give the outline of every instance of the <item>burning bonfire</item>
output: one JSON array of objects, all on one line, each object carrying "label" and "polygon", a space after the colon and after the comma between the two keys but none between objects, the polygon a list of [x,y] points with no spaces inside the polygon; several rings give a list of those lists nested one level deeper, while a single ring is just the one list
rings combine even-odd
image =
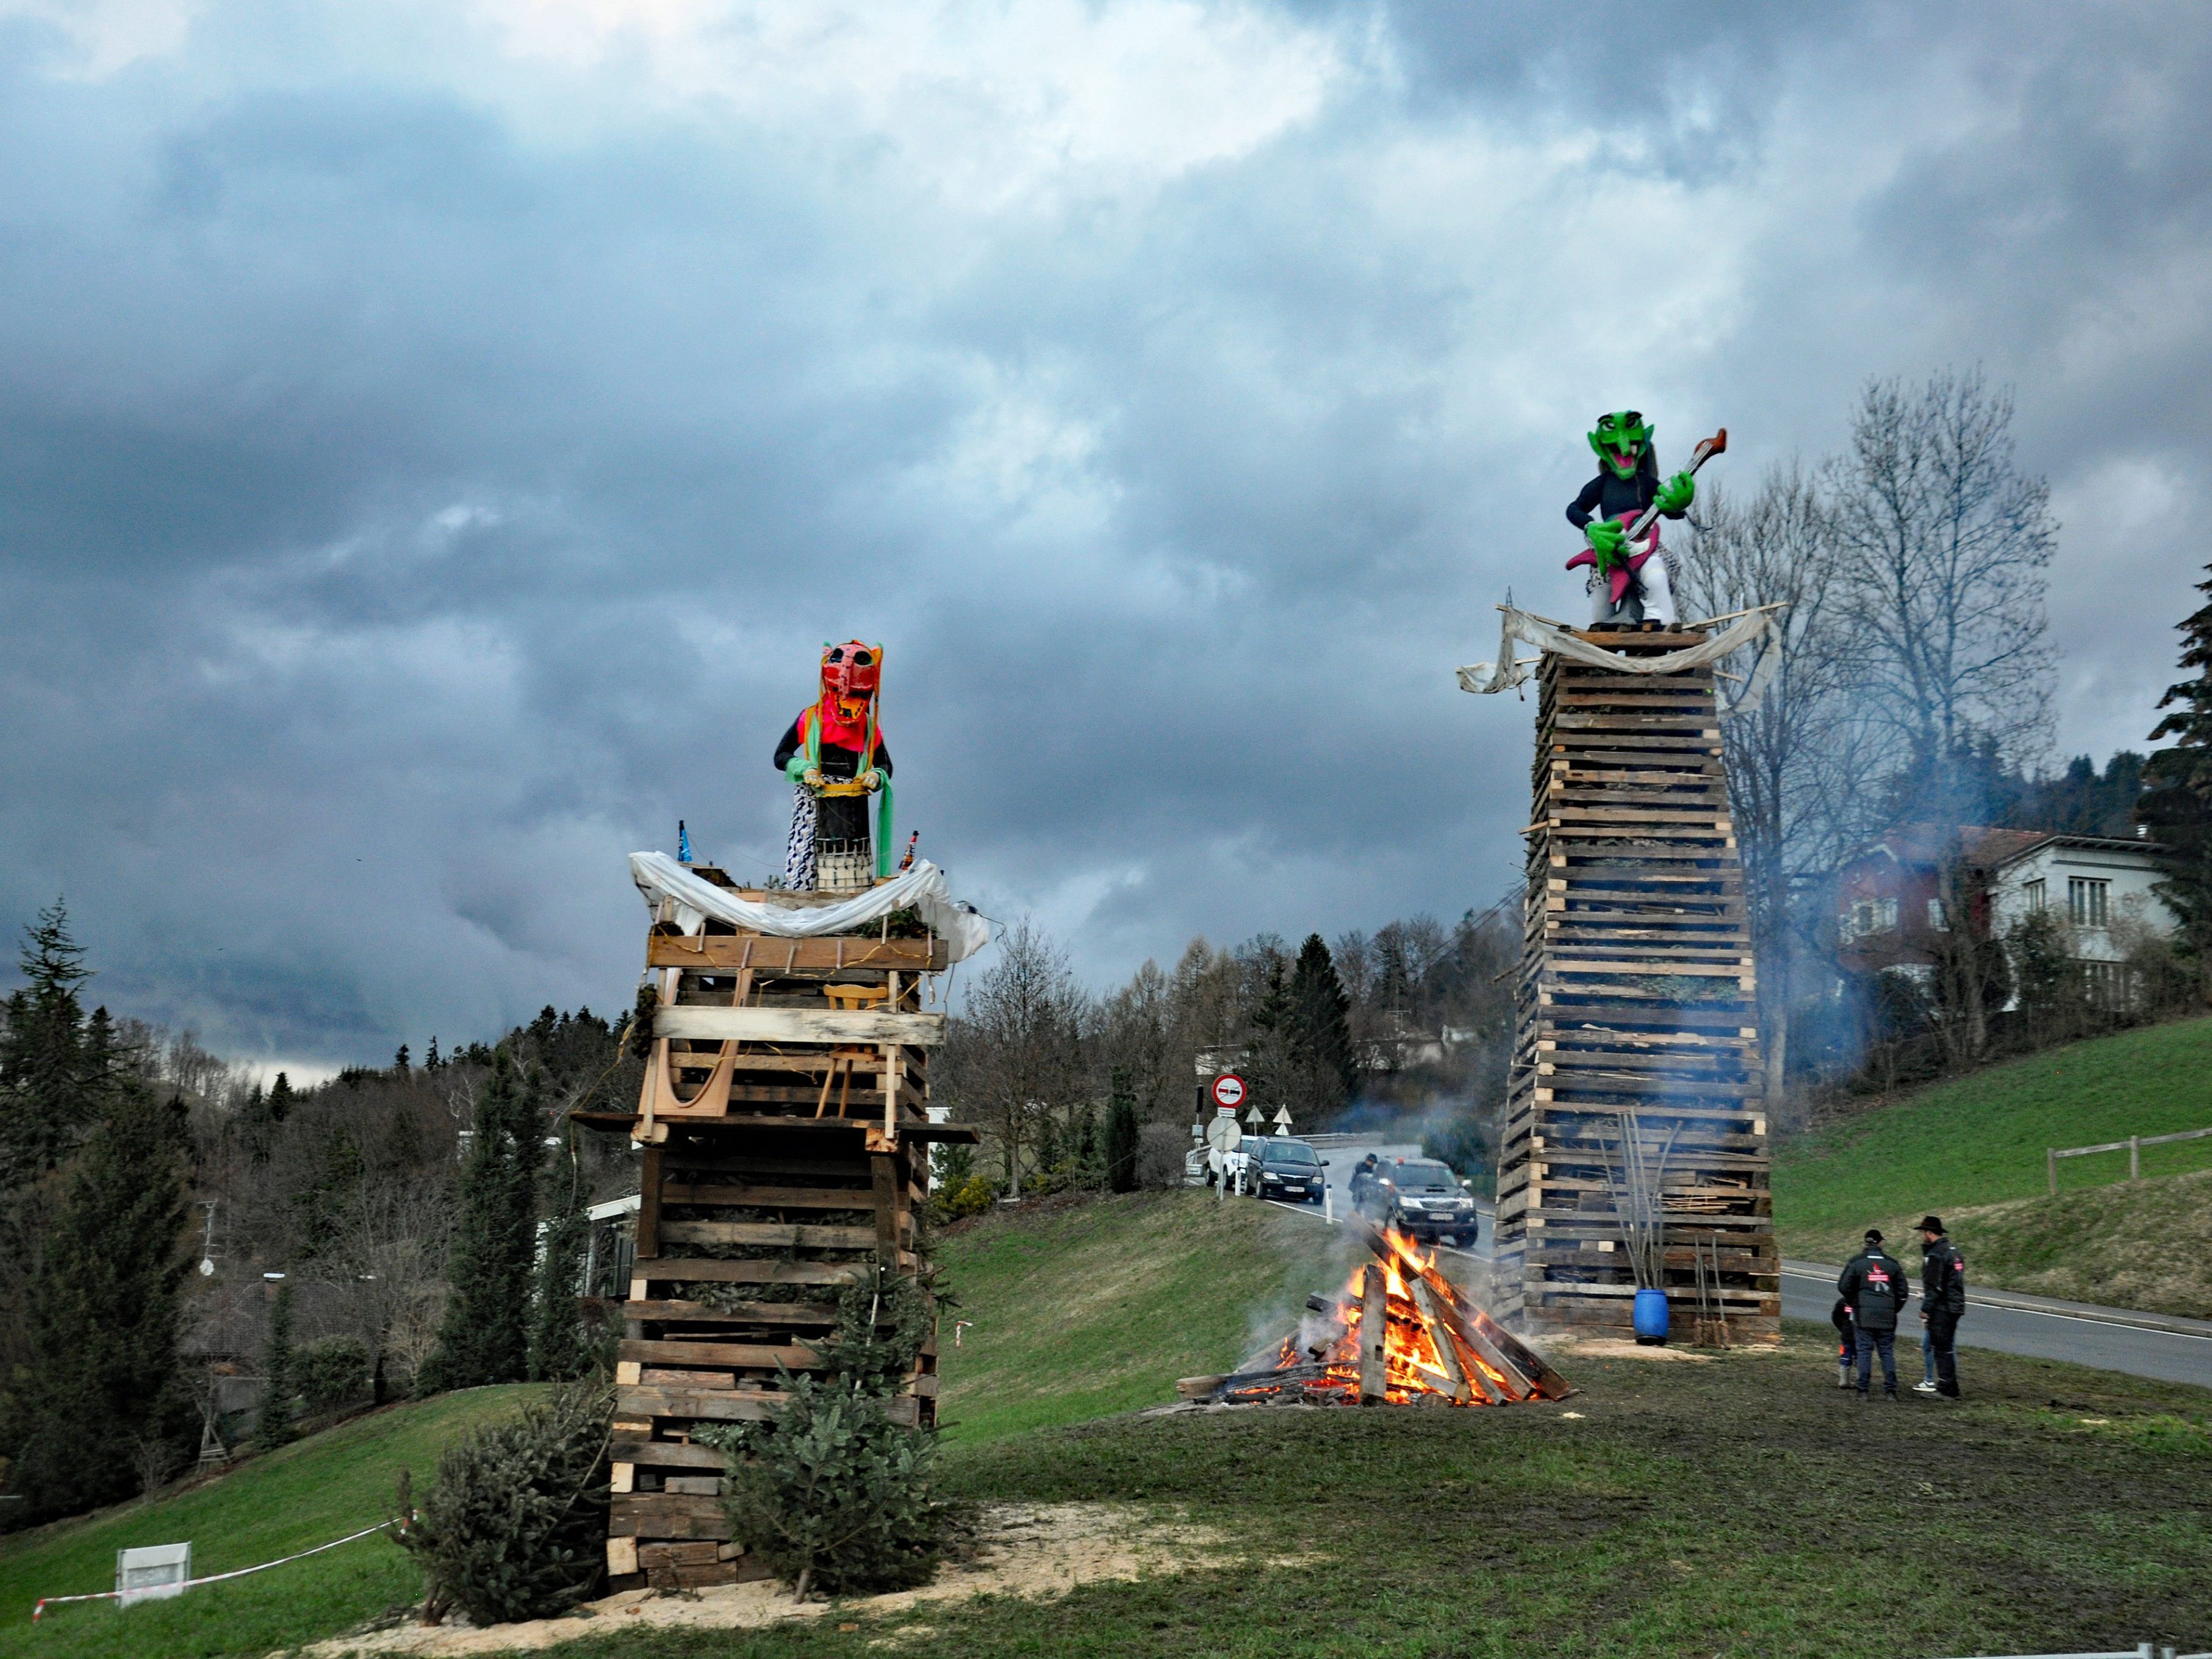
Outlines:
[{"label": "burning bonfire", "polygon": [[1395,1230],[1385,1232],[1353,1219],[1349,1224],[1377,1259],[1357,1268],[1339,1298],[1308,1297],[1309,1318],[1281,1343],[1269,1368],[1226,1376],[1188,1378],[1178,1386],[1186,1397],[1212,1403],[1420,1404],[1471,1407],[1564,1398],[1571,1390],[1565,1379],[1527,1346],[1506,1333],[1436,1269],[1435,1256]]}]

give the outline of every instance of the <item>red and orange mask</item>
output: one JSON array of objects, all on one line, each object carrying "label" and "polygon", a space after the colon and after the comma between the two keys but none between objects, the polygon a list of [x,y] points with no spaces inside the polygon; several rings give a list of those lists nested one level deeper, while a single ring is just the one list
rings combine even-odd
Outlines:
[{"label": "red and orange mask", "polygon": [[821,662],[822,696],[818,705],[822,742],[859,751],[866,745],[870,711],[879,687],[882,647],[852,640],[841,645],[825,644]]}]

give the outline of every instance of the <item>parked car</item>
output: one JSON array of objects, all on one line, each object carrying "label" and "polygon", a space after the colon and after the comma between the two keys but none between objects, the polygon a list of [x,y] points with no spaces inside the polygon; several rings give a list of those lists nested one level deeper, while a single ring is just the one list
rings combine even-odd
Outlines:
[{"label": "parked car", "polygon": [[1358,1202],[1362,1212],[1385,1226],[1394,1226],[1422,1242],[1432,1243],[1448,1237],[1455,1244],[1473,1243],[1478,1234],[1477,1210],[1469,1187],[1440,1161],[1423,1158],[1392,1158],[1380,1164]]},{"label": "parked car", "polygon": [[1307,1142],[1288,1137],[1276,1136],[1249,1139],[1244,1145],[1255,1154],[1247,1177],[1247,1188],[1257,1195],[1297,1202],[1321,1203],[1324,1196],[1327,1164]]}]

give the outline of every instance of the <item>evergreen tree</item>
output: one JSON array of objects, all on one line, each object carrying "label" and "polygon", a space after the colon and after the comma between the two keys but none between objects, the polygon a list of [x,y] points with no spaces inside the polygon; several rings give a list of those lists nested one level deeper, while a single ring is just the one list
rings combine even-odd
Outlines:
[{"label": "evergreen tree", "polygon": [[281,1125],[288,1120],[298,1097],[285,1073],[279,1071],[266,1097],[265,1109],[268,1120],[271,1124]]},{"label": "evergreen tree", "polygon": [[192,1414],[178,1381],[177,1356],[181,1286],[188,1268],[189,1218],[183,1171],[188,1138],[181,1108],[162,1105],[137,1080],[122,1078],[101,1091],[100,1116],[60,1181],[61,1198],[32,1277],[25,1315],[28,1361],[15,1375],[4,1405],[7,1440],[31,1519],[70,1514],[131,1495],[138,1484],[131,1462],[117,1449],[134,1440],[184,1434]]},{"label": "evergreen tree", "polygon": [[493,1055],[492,1073],[477,1103],[473,1143],[461,1180],[462,1215],[449,1270],[449,1296],[436,1349],[424,1368],[425,1391],[522,1380],[527,1374],[529,1315],[535,1249],[536,1177],[540,1158],[542,1073],[533,1066],[525,1086],[520,1083],[512,1052],[503,1043]]},{"label": "evergreen tree", "polygon": [[1131,1073],[1127,1067],[1115,1067],[1111,1074],[1110,1091],[1104,1133],[1104,1157],[1108,1184],[1111,1191],[1125,1193],[1136,1190],[1139,1134],[1136,1103]]},{"label": "evergreen tree", "polygon": [[580,1377],[589,1370],[594,1355],[579,1304],[589,1239],[588,1189],[572,1165],[568,1201],[547,1225],[538,1269],[529,1348],[529,1375],[533,1381],[564,1381]]},{"label": "evergreen tree", "polygon": [[[2180,919],[2179,946],[2197,961],[2202,993],[2212,1000],[2212,604],[2207,604],[2178,625],[2185,640],[2179,662],[2196,674],[2167,688],[2158,706],[2166,712],[2150,735],[2154,742],[2172,737],[2173,745],[2151,754],[2142,770],[2149,789],[2136,806],[2137,820],[2175,851],[2175,859],[2158,891]],[[2197,589],[2212,599],[2212,575]]]},{"label": "evergreen tree", "polygon": [[1340,1108],[1348,1097],[1354,1073],[1348,1017],[1349,1002],[1326,944],[1318,933],[1311,933],[1302,945],[1289,983],[1290,1019],[1297,1078],[1293,1109],[1310,1124]]},{"label": "evergreen tree", "polygon": [[288,1280],[278,1287],[271,1310],[264,1362],[264,1389],[255,1438],[264,1449],[273,1449],[289,1443],[295,1437],[295,1398],[299,1391],[295,1372],[292,1285]]},{"label": "evergreen tree", "polygon": [[69,1155],[94,1111],[107,1054],[97,1054],[77,992],[91,974],[82,965],[82,951],[70,935],[64,904],[58,899],[27,927],[20,962],[26,985],[8,997],[4,1031],[0,1031],[0,1187],[18,1188],[59,1165]]}]

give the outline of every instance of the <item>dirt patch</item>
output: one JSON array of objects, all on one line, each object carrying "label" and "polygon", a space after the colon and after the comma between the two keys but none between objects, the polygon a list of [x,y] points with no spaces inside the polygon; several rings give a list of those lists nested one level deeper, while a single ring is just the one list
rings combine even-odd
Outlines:
[{"label": "dirt patch", "polygon": [[1546,1338],[1540,1345],[1547,1358],[1557,1361],[1564,1371],[1575,1358],[1626,1359],[1665,1362],[1707,1363],[1715,1356],[1665,1346],[1644,1346],[1625,1338]]},{"label": "dirt patch", "polygon": [[1056,1597],[1088,1583],[1179,1572],[1202,1559],[1208,1567],[1238,1564],[1220,1553],[1220,1534],[1147,1508],[1118,1504],[1002,1504],[988,1506],[980,1513],[974,1557],[946,1565],[931,1585],[876,1596],[794,1604],[787,1589],[770,1582],[719,1587],[682,1596],[640,1590],[607,1597],[564,1618],[477,1629],[459,1620],[437,1628],[416,1625],[335,1638],[299,1650],[307,1659],[378,1655],[456,1656],[526,1651],[574,1639],[635,1629],[742,1629],[831,1615],[844,1620],[895,1614],[920,1605],[988,1594],[1035,1599]]}]

